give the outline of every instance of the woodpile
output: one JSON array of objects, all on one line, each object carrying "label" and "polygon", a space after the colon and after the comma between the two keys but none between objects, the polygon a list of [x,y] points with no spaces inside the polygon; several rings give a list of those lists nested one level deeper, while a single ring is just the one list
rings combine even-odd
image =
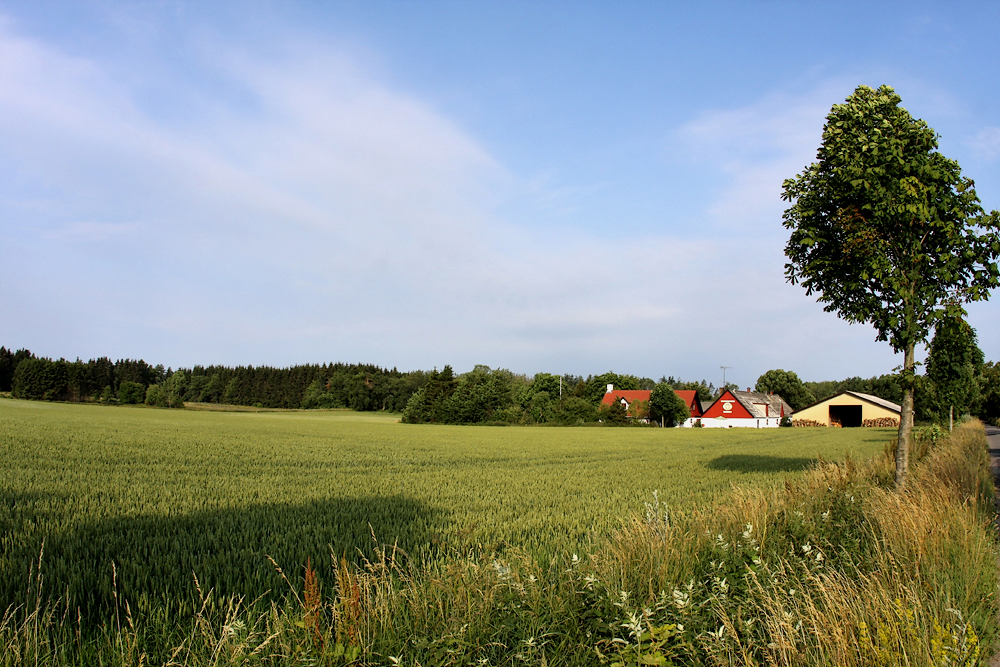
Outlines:
[{"label": "woodpile", "polygon": [[886,427],[899,428],[899,418],[877,418],[873,419],[864,420],[862,425],[865,427]]},{"label": "woodpile", "polygon": [[[884,427],[899,428],[899,418],[877,418],[864,420],[862,424],[863,427],[869,427],[880,428]],[[842,424],[839,420],[833,419],[829,425],[814,420],[804,419],[794,419],[791,424],[795,427],[823,427],[842,428]]]}]

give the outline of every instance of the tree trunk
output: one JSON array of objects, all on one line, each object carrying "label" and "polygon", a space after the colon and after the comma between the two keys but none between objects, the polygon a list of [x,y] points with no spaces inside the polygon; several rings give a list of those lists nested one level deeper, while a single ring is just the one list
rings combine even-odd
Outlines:
[{"label": "tree trunk", "polygon": [[901,376],[902,382],[903,396],[897,442],[895,483],[897,488],[902,488],[905,484],[908,471],[910,439],[913,425],[914,384],[913,380],[914,358],[914,343],[909,343],[905,349],[903,370]]},{"label": "tree trunk", "polygon": [[953,415],[954,407],[950,405],[949,416],[949,432],[950,434],[953,430]]}]

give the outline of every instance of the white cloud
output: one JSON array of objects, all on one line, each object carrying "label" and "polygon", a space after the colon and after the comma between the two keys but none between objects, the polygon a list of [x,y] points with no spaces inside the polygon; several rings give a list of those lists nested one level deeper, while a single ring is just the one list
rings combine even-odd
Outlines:
[{"label": "white cloud", "polygon": [[712,165],[725,182],[709,212],[712,218],[724,227],[759,226],[761,222],[779,220],[784,205],[780,198],[783,179],[792,177],[813,161],[821,140],[822,126],[832,104],[844,100],[852,88],[840,81],[829,82],[803,94],[776,93],[768,95],[749,105],[733,109],[706,111],[679,129],[675,138],[690,158]]},{"label": "white cloud", "polygon": [[[544,198],[545,186],[511,173],[462,127],[414,95],[394,90],[337,49],[300,47],[262,62],[237,48],[204,50],[201,66],[231,94],[214,94],[192,85],[159,92],[173,107],[150,109],[141,92],[97,61],[70,56],[0,24],[0,213],[13,222],[0,228],[0,306],[0,339],[52,342],[50,354],[143,356],[169,364],[314,362],[325,359],[364,360],[406,368],[485,363],[527,370],[700,374],[696,369],[739,361],[750,382],[768,366],[795,366],[816,343],[840,349],[868,332],[838,323],[782,282],[780,249],[767,234],[717,234],[684,240],[661,236],[598,239],[571,228],[500,220],[495,202],[521,197]],[[803,96],[774,95],[741,109],[705,112],[678,132],[684,146],[730,180],[708,215],[728,225],[780,218],[779,183],[810,161],[829,102],[844,97],[833,84]],[[801,321],[831,323],[813,327],[817,337],[806,342],[792,333]],[[51,324],[73,320],[72,339],[59,340]]]},{"label": "white cloud", "polygon": [[971,148],[975,155],[981,159],[987,161],[994,161],[1000,158],[1000,127],[985,127],[965,142],[968,147]]}]

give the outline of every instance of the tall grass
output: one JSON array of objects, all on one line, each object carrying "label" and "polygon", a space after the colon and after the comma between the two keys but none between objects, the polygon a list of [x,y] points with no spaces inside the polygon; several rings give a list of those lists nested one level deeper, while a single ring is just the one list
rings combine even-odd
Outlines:
[{"label": "tall grass", "polygon": [[893,490],[889,457],[819,464],[782,488],[737,488],[726,499],[702,508],[675,512],[654,498],[643,515],[628,520],[608,539],[594,542],[585,554],[562,553],[546,561],[512,548],[499,553],[475,550],[420,562],[389,545],[359,567],[331,554],[336,575],[325,590],[311,566],[293,575],[278,571],[288,589],[284,604],[231,597],[219,601],[199,589],[200,610],[176,628],[168,617],[149,616],[139,628],[123,603],[97,636],[84,639],[71,614],[27,591],[24,605],[8,610],[0,625],[0,664],[213,665],[261,664],[480,665],[983,665],[998,642],[998,581],[992,486],[982,425],[972,421],[934,443],[915,465],[905,490]]}]

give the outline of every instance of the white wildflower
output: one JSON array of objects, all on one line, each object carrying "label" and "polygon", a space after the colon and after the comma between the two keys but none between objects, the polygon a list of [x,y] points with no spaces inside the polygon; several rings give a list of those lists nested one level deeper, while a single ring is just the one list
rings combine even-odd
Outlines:
[{"label": "white wildflower", "polygon": [[621,624],[624,627],[628,628],[631,635],[637,640],[642,636],[642,625],[641,620],[634,612],[630,612],[628,621]]},{"label": "white wildflower", "polygon": [[689,606],[691,602],[691,598],[689,594],[676,588],[673,592],[673,604],[679,609],[683,609]]}]

